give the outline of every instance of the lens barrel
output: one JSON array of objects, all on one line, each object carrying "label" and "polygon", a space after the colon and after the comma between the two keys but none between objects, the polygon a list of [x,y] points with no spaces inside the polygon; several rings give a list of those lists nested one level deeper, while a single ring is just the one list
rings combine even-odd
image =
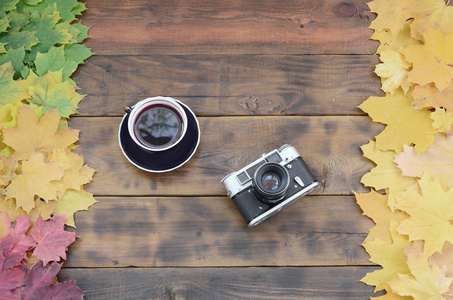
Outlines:
[{"label": "lens barrel", "polygon": [[288,171],[282,166],[276,163],[269,163],[264,164],[257,169],[252,180],[252,186],[254,190],[255,194],[259,200],[265,203],[275,203],[283,199],[288,189],[290,181]]}]

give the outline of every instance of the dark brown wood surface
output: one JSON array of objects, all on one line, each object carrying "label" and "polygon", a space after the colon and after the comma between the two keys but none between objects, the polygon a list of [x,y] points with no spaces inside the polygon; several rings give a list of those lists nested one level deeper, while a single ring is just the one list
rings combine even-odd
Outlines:
[{"label": "dark brown wood surface", "polygon": [[[378,43],[367,39],[372,34],[368,27],[373,17],[364,0],[248,0],[130,0],[86,0],[88,9],[83,15],[83,23],[92,27],[87,45],[97,54],[80,67],[73,78],[86,98],[80,104],[80,115],[71,119],[70,126],[81,131],[78,151],[89,165],[97,170],[93,182],[85,187],[100,201],[86,212],[76,213],[77,240],[69,249],[67,262],[59,275],[60,280],[74,279],[89,299],[362,299],[373,296],[373,288],[358,281],[367,273],[375,269],[361,245],[373,223],[362,215],[351,190],[366,191],[359,179],[374,165],[361,156],[360,147],[382,130],[382,126],[373,123],[357,106],[369,96],[381,95],[379,79],[372,73],[378,61],[374,53]],[[181,168],[168,173],[154,174],[139,170],[127,161],[118,146],[118,129],[123,113],[123,108],[145,98],[159,95],[174,97],[189,105],[198,117],[202,134],[200,146],[192,159]],[[322,183],[317,190],[253,229],[246,226],[220,182],[225,175],[246,165],[263,153],[278,147],[285,143],[294,145]]]}]

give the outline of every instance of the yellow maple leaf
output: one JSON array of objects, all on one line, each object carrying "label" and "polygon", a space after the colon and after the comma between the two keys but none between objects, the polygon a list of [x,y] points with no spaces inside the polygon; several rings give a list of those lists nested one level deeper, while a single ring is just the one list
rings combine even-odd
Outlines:
[{"label": "yellow maple leaf", "polygon": [[52,183],[52,181],[61,179],[64,173],[55,163],[48,163],[44,162],[44,156],[40,153],[33,153],[28,160],[24,160],[22,163],[22,173],[14,177],[9,185],[5,189],[7,198],[15,198],[17,207],[21,207],[28,213],[35,207],[35,194],[47,201],[56,199],[57,195],[57,188]]},{"label": "yellow maple leaf", "polygon": [[413,102],[418,109],[435,107],[441,107],[445,108],[449,112],[453,112],[453,81],[451,81],[449,86],[445,89],[443,91],[439,91],[433,83],[422,86],[416,86],[412,93],[414,100]]},{"label": "yellow maple leaf", "polygon": [[0,130],[2,130],[5,128],[13,127],[17,126],[17,116],[21,107],[22,107],[22,103],[21,102],[17,102],[17,103],[0,106]]},{"label": "yellow maple leaf", "polygon": [[0,194],[0,211],[4,211],[5,212],[9,215],[11,222],[15,221],[19,215],[27,215],[27,213],[21,208],[17,208],[15,199],[11,198],[12,199],[6,199],[6,195]]},{"label": "yellow maple leaf", "polygon": [[428,28],[432,28],[439,29],[445,36],[451,33],[453,29],[453,7],[444,5],[438,8],[432,12],[428,14],[421,14],[416,16],[410,26],[411,32],[411,36],[415,39],[423,41],[423,36],[426,32]]},{"label": "yellow maple leaf", "polygon": [[392,210],[396,207],[396,202],[393,193],[401,191],[410,186],[416,183],[416,179],[402,175],[402,171],[398,168],[394,160],[396,152],[392,151],[383,151],[376,149],[375,142],[371,141],[369,143],[361,147],[364,156],[374,162],[377,165],[361,178],[361,181],[365,186],[372,187],[378,190],[384,189],[388,189],[388,205]]},{"label": "yellow maple leaf", "polygon": [[388,293],[382,296],[376,297],[370,297],[370,300],[413,300],[413,298],[412,297],[402,296],[398,295],[398,294],[386,292]]},{"label": "yellow maple leaf", "polygon": [[411,35],[410,25],[413,20],[411,19],[406,21],[404,25],[402,30],[397,33],[399,34],[394,35],[387,29],[374,31],[370,39],[377,40],[381,43],[380,44],[376,51],[376,54],[381,54],[384,50],[399,51],[411,45],[420,45],[423,43],[420,41],[412,38]]},{"label": "yellow maple leaf", "polygon": [[3,130],[4,139],[3,142],[14,149],[13,157],[20,160],[29,158],[32,153],[37,152],[48,154],[52,153],[53,149],[64,148],[69,146],[78,140],[79,131],[68,128],[57,131],[59,124],[60,116],[57,110],[50,110],[45,113],[43,117],[39,120],[33,109],[26,107],[22,107],[19,113],[17,123],[18,127],[7,128]]},{"label": "yellow maple leaf", "polygon": [[404,250],[407,245],[403,240],[397,240],[391,244],[378,239],[366,242],[363,246],[370,256],[370,261],[377,264],[381,265],[383,269],[376,270],[370,273],[367,273],[365,277],[361,279],[362,282],[375,287],[375,292],[385,289],[387,282],[397,277],[397,274],[408,274],[410,271],[406,263],[406,257],[404,253]]},{"label": "yellow maple leaf", "polygon": [[434,122],[433,123],[433,128],[435,129],[439,129],[446,133],[448,133],[451,129],[453,122],[453,118],[451,114],[452,113],[447,113],[444,108],[436,108],[434,112],[431,113],[431,118]]},{"label": "yellow maple leaf", "polygon": [[453,187],[453,151],[453,135],[447,135],[438,133],[435,137],[435,140],[431,146],[421,155],[411,147],[405,146],[404,151],[397,155],[394,160],[398,167],[398,168],[402,170],[402,174],[406,176],[422,178],[423,174],[428,174],[433,179],[437,179],[445,190]]},{"label": "yellow maple leaf", "polygon": [[425,242],[424,253],[428,257],[437,251],[441,251],[445,241],[453,242],[453,207],[453,188],[445,192],[437,180],[432,180],[426,173],[418,182],[422,194],[420,194],[411,189],[409,189],[396,195],[397,203],[397,208],[411,216],[407,219],[402,221],[398,228],[400,234],[408,235],[410,241],[422,240]]},{"label": "yellow maple leaf", "polygon": [[409,73],[407,81],[421,85],[425,85],[433,82],[437,88],[441,91],[449,87],[453,76],[453,32],[446,36],[439,29],[428,29],[424,35],[425,45],[412,45],[401,51],[407,61],[413,64],[413,68]]},{"label": "yellow maple leaf", "polygon": [[412,85],[411,83],[407,82],[408,73],[408,69],[411,67],[411,63],[406,62],[402,54],[396,51],[388,50],[383,50],[380,55],[380,59],[382,63],[377,65],[375,71],[376,74],[381,77],[382,81],[382,85],[381,89],[385,92],[394,93],[397,88],[401,86],[405,95]]},{"label": "yellow maple leaf", "polygon": [[445,276],[445,270],[442,269],[435,265],[431,266],[427,258],[422,255],[418,255],[408,254],[407,259],[407,263],[411,274],[398,274],[398,277],[390,281],[389,284],[394,292],[403,296],[410,296],[417,300],[437,300],[444,299],[443,294],[448,292],[450,284],[453,282],[453,279]]},{"label": "yellow maple leaf", "polygon": [[388,205],[388,195],[381,195],[373,190],[368,193],[358,193],[354,192],[358,204],[362,210],[363,214],[371,218],[376,225],[371,229],[365,241],[365,242],[378,239],[389,244],[393,242],[392,233],[390,230],[390,223],[393,222],[398,224],[409,216],[400,211],[392,211]]},{"label": "yellow maple leaf", "polygon": [[432,126],[433,121],[430,117],[430,111],[417,110],[413,108],[412,103],[413,99],[409,95],[405,95],[401,89],[397,89],[393,95],[388,94],[384,97],[370,97],[358,107],[365,111],[376,122],[387,124],[386,128],[376,137],[376,148],[379,150],[392,150],[399,154],[403,149],[403,145],[410,145],[415,144],[415,148],[419,153],[423,153],[431,144],[434,140],[434,135],[436,131]]},{"label": "yellow maple leaf", "polygon": [[375,0],[367,3],[371,10],[379,15],[370,23],[370,28],[380,31],[382,30],[389,29],[392,35],[397,35],[403,28],[406,21],[419,15],[428,14],[446,5],[442,0],[401,0],[397,1],[389,0]]},{"label": "yellow maple leaf", "polygon": [[16,159],[12,158],[6,158],[1,152],[0,154],[0,187],[3,187],[9,184],[9,183],[13,178],[15,176],[15,172],[18,166],[18,162]]},{"label": "yellow maple leaf", "polygon": [[92,205],[97,202],[94,198],[92,194],[82,190],[79,191],[71,189],[70,188],[58,202],[55,208],[55,213],[62,214],[66,215],[67,219],[65,224],[72,227],[76,227],[74,220],[74,213],[81,210],[86,210]]},{"label": "yellow maple leaf", "polygon": [[83,185],[90,182],[94,173],[94,169],[91,168],[84,164],[83,156],[77,154],[72,152],[68,149],[59,148],[53,151],[52,155],[50,158],[50,162],[55,162],[59,168],[64,171],[64,176],[58,181],[52,182],[58,189],[57,194],[59,198],[63,196],[68,189],[80,190]]}]

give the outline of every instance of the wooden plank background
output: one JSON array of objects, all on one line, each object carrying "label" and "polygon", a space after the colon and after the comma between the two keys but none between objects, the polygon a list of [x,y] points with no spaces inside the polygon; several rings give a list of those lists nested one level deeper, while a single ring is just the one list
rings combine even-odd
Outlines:
[{"label": "wooden plank background", "polygon": [[[383,130],[356,107],[370,95],[381,95],[379,79],[372,72],[379,59],[373,55],[378,43],[367,39],[373,33],[367,28],[374,15],[370,13],[365,0],[210,0],[86,0],[87,10],[83,15],[83,23],[92,27],[87,45],[97,54],[76,72],[74,78],[85,97],[80,106],[80,115],[71,119],[70,126],[81,130],[78,152],[84,155],[86,162],[97,170],[93,182],[85,188],[94,194],[99,202],[88,211],[76,214],[77,240],[69,249],[67,263],[59,276],[61,280],[75,279],[88,299],[362,299],[373,295],[373,288],[358,282],[366,273],[375,269],[361,245],[373,223],[362,215],[352,196],[352,190],[367,191],[358,181],[374,165],[362,157],[359,147]],[[124,158],[118,145],[117,134],[124,106],[155,95],[173,96],[189,105],[198,116],[202,133],[200,146],[192,159],[180,169],[164,174],[150,174],[137,169]],[[322,183],[319,189],[255,228],[247,228],[219,181],[226,175],[248,164],[261,154],[280,146],[288,142],[296,147]]]}]

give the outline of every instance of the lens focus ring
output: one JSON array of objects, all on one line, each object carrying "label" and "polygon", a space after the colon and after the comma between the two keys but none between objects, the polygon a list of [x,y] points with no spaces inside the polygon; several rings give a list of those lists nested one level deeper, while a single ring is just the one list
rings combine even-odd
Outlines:
[{"label": "lens focus ring", "polygon": [[252,184],[255,194],[259,200],[265,203],[274,203],[279,201],[284,198],[289,186],[290,181],[288,171],[282,166],[276,163],[266,163],[259,167],[256,171],[253,177]]}]

